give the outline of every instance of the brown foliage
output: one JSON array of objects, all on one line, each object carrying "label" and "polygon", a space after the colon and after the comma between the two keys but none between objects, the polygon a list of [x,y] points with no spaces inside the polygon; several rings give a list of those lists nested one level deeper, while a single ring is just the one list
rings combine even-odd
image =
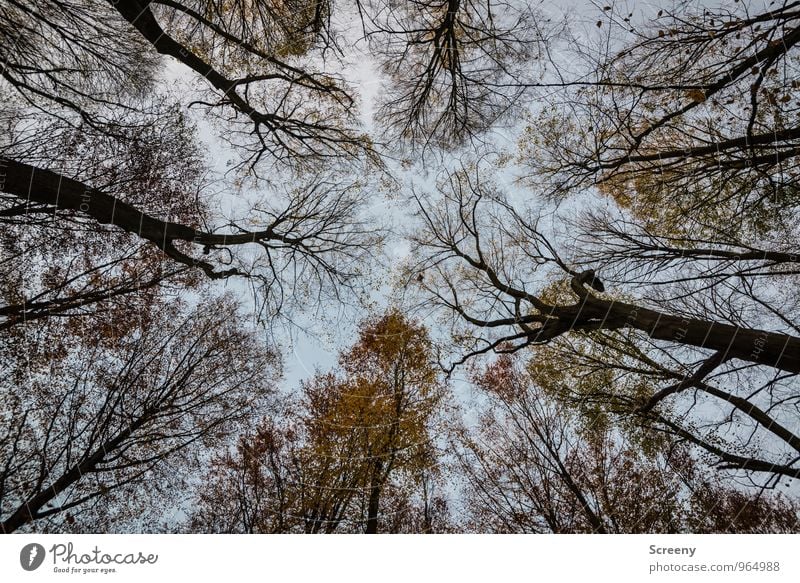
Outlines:
[{"label": "brown foliage", "polygon": [[431,343],[424,328],[393,311],[364,323],[355,345],[340,355],[340,371],[317,375],[302,386],[302,396],[279,420],[266,420],[255,434],[242,436],[235,454],[223,453],[213,460],[209,484],[199,492],[199,510],[191,523],[194,530],[232,532],[371,532],[437,528],[444,502],[432,493],[437,474],[436,455],[430,430],[442,387],[431,357]]},{"label": "brown foliage", "polygon": [[476,382],[490,396],[487,410],[475,432],[463,428],[456,436],[457,457],[467,478],[465,496],[470,514],[468,528],[481,532],[623,533],[672,532],[795,532],[800,524],[800,508],[785,498],[762,491],[738,487],[705,470],[683,447],[662,440],[654,441],[645,449],[597,417],[584,418],[567,404],[537,386],[537,375],[520,367],[511,356],[503,356],[478,374]]},{"label": "brown foliage", "polygon": [[[7,413],[0,424],[0,445],[4,461],[0,476],[0,523],[5,533],[22,528],[51,531],[112,531],[148,517],[158,522],[177,500],[169,490],[188,476],[194,466],[195,446],[209,447],[256,415],[271,392],[271,377],[275,372],[275,356],[250,333],[238,313],[238,306],[228,298],[205,298],[193,309],[163,298],[143,308],[141,317],[123,326],[91,326],[92,318],[79,319],[80,326],[72,327],[75,319],[42,319],[26,326],[25,351],[14,351],[3,341],[0,363],[5,381],[0,386],[0,400]],[[53,340],[62,347],[58,354],[48,347]]]}]

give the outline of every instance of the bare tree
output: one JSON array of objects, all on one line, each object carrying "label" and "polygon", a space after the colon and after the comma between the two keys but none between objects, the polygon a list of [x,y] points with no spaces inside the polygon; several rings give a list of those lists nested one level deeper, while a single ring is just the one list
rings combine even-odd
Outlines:
[{"label": "bare tree", "polygon": [[[257,202],[248,217],[237,217],[216,228],[201,226],[220,221],[211,214],[205,191],[209,189],[191,126],[179,112],[169,108],[156,117],[129,116],[124,139],[99,132],[55,124],[47,128],[56,140],[41,140],[40,126],[26,124],[24,118],[14,120],[6,155],[0,156],[2,178],[0,219],[14,226],[15,238],[29,224],[52,233],[71,232],[70,236],[101,264],[106,246],[96,247],[103,240],[135,248],[144,245],[164,252],[166,273],[198,269],[211,278],[242,276],[251,280],[257,292],[264,320],[269,320],[284,309],[289,288],[296,304],[331,294],[336,298],[355,283],[362,259],[378,244],[382,236],[367,225],[362,215],[363,200],[359,184],[339,181],[330,174],[308,177],[303,185],[274,192],[272,202]],[[140,277],[132,288],[164,278],[155,274],[148,278]],[[249,230],[238,225],[243,222],[258,228]],[[29,301],[42,302],[34,293]]]},{"label": "bare tree", "polygon": [[[465,352],[455,365],[480,354],[503,353],[549,344],[577,353],[577,361],[593,361],[595,371],[618,370],[620,375],[653,377],[665,385],[653,394],[639,393],[622,400],[630,413],[645,415],[654,425],[709,452],[722,467],[760,473],[769,479],[800,476],[798,466],[794,383],[800,367],[800,340],[789,325],[791,313],[771,320],[772,313],[754,300],[746,312],[734,312],[739,320],[728,322],[685,313],[680,303],[656,303],[643,288],[626,292],[606,288],[598,272],[560,256],[558,233],[548,233],[545,221],[518,211],[481,178],[481,172],[468,168],[443,178],[440,205],[418,195],[422,228],[416,238],[419,262],[410,273],[432,302],[449,312]],[[716,427],[738,427],[720,444],[720,435],[687,420],[699,392],[730,412]],[[776,450],[758,446],[758,435],[778,438]],[[718,311],[734,307],[712,292],[704,299],[718,303]],[[770,328],[760,328],[747,322],[769,322]],[[685,405],[666,406],[674,398]],[[547,358],[560,358],[558,351]],[[714,383],[707,379],[714,372]]]},{"label": "bare tree", "polygon": [[219,2],[125,2],[38,0],[32,3],[10,2],[0,13],[0,41],[10,59],[3,65],[3,76],[23,103],[51,115],[65,116],[76,112],[85,123],[114,132],[115,128],[107,123],[109,110],[136,108],[129,101],[153,85],[161,54],[173,58],[209,85],[209,96],[195,101],[201,105],[240,125],[239,137],[252,166],[264,157],[291,162],[307,157],[357,157],[369,149],[369,144],[355,129],[355,100],[339,77],[315,70],[310,56],[303,65],[283,58],[315,51],[330,6],[326,3],[299,3],[276,1],[238,2],[232,5]]},{"label": "bare tree", "polygon": [[607,33],[600,52],[576,40],[581,49],[570,65],[581,74],[565,71],[547,87],[546,102],[524,139],[522,157],[535,176],[546,177],[546,190],[557,197],[594,183],[624,206],[665,229],[680,230],[703,227],[719,236],[735,237],[755,229],[761,236],[780,225],[782,216],[796,207],[797,101],[792,92],[798,83],[797,61],[800,15],[797,2],[777,2],[760,9],[743,2],[726,2],[714,8],[701,3],[685,1],[659,11],[644,25],[634,23],[634,14],[623,14],[613,6],[600,17]]},{"label": "bare tree", "polygon": [[[537,386],[537,379],[549,380],[535,361],[526,366],[505,354],[477,375],[476,381],[490,401],[477,429],[463,428],[455,435],[457,458],[466,477],[470,527],[480,532],[548,532],[553,533],[600,532],[624,533],[651,532],[795,532],[798,521],[798,508],[781,496],[742,488],[710,475],[681,447],[672,447],[669,441],[650,435],[636,443],[631,432],[615,430],[601,410],[587,408],[582,412],[558,400],[550,385]],[[544,366],[549,375],[559,367],[549,364]]]},{"label": "bare tree", "polygon": [[377,0],[363,3],[368,38],[380,57],[383,68],[390,80],[377,119],[407,143],[424,147],[448,147],[476,137],[489,128],[504,115],[514,110],[528,83],[536,76],[534,61],[543,56],[543,46],[551,32],[545,18],[528,7],[501,1],[450,0],[397,2]]},{"label": "bare tree", "polygon": [[[116,229],[110,230],[77,216],[58,213],[34,202],[3,193],[0,197],[0,271],[3,275],[0,287],[0,329],[7,329],[21,322],[56,315],[60,317],[89,313],[104,301],[127,302],[126,297],[159,286],[191,285],[198,279],[190,266],[173,263],[153,246]],[[47,138],[43,139],[39,131],[42,127],[24,115],[8,121],[7,152],[36,163],[59,165],[62,172],[96,182],[108,191],[150,210],[196,225],[208,211],[198,195],[205,181],[200,155],[190,138],[192,130],[175,110],[168,110],[154,119],[143,116],[148,123],[130,123],[122,130],[124,138],[96,131],[86,124],[78,128],[59,122],[47,123]]]},{"label": "bare tree", "polygon": [[96,128],[114,129],[107,116],[118,108],[129,108],[128,102],[152,88],[157,61],[137,33],[119,18],[114,18],[114,10],[103,2],[85,2],[38,0],[23,2],[12,0],[0,6],[0,44],[4,57],[0,73],[5,83],[0,87],[4,100],[18,100],[21,106],[45,115],[66,118],[74,113],[84,123]]},{"label": "bare tree", "polygon": [[[211,299],[193,310],[178,307],[181,303],[164,298],[155,302],[132,323],[113,318],[109,326],[98,326],[98,322],[55,321],[37,324],[20,339],[25,349],[4,342],[4,364],[2,441],[3,459],[0,475],[0,503],[3,532],[12,532],[36,520],[38,529],[98,528],[91,520],[81,518],[96,504],[108,504],[116,490],[130,494],[132,487],[157,491],[163,475],[183,471],[181,457],[191,445],[210,445],[256,414],[270,393],[276,357],[259,343],[236,316],[237,306],[228,299]],[[39,341],[44,334],[70,339],[71,344],[51,347]]]}]

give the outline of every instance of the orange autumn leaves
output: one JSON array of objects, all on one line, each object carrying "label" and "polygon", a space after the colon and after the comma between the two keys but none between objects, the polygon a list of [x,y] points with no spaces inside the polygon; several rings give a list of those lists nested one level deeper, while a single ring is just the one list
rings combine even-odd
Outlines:
[{"label": "orange autumn leaves", "polygon": [[300,395],[282,416],[266,420],[255,434],[243,437],[235,454],[225,454],[214,461],[209,483],[200,494],[200,509],[193,521],[195,529],[231,532],[378,532],[401,529],[405,523],[417,522],[434,501],[429,495],[429,485],[437,470],[430,428],[442,391],[442,382],[432,356],[433,350],[426,329],[392,310],[376,320],[364,323],[355,345],[340,355],[340,369],[318,375],[302,385]]},{"label": "orange autumn leaves", "polygon": [[[433,347],[425,328],[394,311],[363,323],[356,344],[341,353],[338,367],[304,383],[285,411],[263,420],[258,430],[241,438],[236,450],[215,458],[208,481],[202,488],[190,527],[197,532],[302,533],[542,532],[547,533],[636,532],[790,532],[797,527],[797,507],[784,498],[736,489],[692,455],[684,445],[653,436],[643,440],[639,428],[614,427],[603,411],[574,403],[565,396],[574,386],[576,369],[567,362],[540,362],[507,355],[475,370],[472,380],[484,402],[459,422],[443,404],[443,382],[432,359]],[[603,376],[593,380],[597,394],[610,392],[613,378]]]}]

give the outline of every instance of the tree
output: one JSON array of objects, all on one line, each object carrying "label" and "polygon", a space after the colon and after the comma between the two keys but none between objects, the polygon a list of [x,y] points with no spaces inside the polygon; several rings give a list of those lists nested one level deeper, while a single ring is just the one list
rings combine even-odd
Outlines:
[{"label": "tree", "polygon": [[[514,348],[549,341],[571,330],[581,331],[631,329],[642,331],[652,338],[723,352],[723,360],[738,359],[774,367],[792,373],[800,372],[800,339],[783,333],[738,328],[734,325],[667,314],[617,300],[608,301],[596,294],[606,290],[593,269],[577,272],[569,267],[533,220],[528,220],[484,185],[479,174],[466,170],[446,176],[451,192],[442,192],[444,202],[437,208],[430,208],[426,199],[417,196],[419,212],[425,228],[416,239],[420,251],[425,253],[420,269],[431,267],[431,274],[442,276],[433,283],[442,283],[445,288],[441,296],[433,286],[426,286],[440,302],[474,325],[495,328],[519,328],[516,332],[487,345],[481,352],[485,352],[515,340]],[[570,289],[576,299],[573,303],[549,302],[543,295],[530,292],[525,282],[520,282],[523,266],[515,273],[510,272],[503,262],[514,253],[525,256],[532,270],[540,266],[553,269],[557,275],[569,278]],[[473,311],[459,298],[459,289],[466,296],[472,291],[483,299],[502,301],[502,306],[488,312],[505,315],[494,320],[472,316]],[[496,238],[484,243],[480,233],[487,226],[495,228]],[[466,276],[448,269],[450,263],[462,263],[470,270]]]},{"label": "tree", "polygon": [[393,310],[363,324],[357,344],[340,355],[341,373],[319,374],[302,386],[302,400],[277,421],[265,420],[256,432],[242,437],[235,453],[224,452],[212,462],[210,483],[201,489],[198,501],[200,509],[191,522],[194,530],[224,532],[304,532],[309,533],[360,532],[371,533],[420,527],[429,531],[438,528],[444,518],[444,500],[432,493],[437,478],[436,449],[430,430],[442,388],[431,355],[431,345],[425,329]]},{"label": "tree", "polygon": [[[701,467],[707,463],[760,487],[774,488],[800,476],[797,408],[800,341],[798,276],[796,50],[800,4],[786,1],[757,9],[736,1],[714,8],[682,0],[669,9],[654,9],[646,27],[616,5],[605,7],[590,40],[520,1],[268,0],[8,0],[0,9],[0,200],[0,365],[8,374],[0,396],[13,413],[0,421],[2,519],[10,530],[47,522],[46,528],[79,530],[89,523],[93,504],[110,504],[127,492],[165,492],[165,473],[189,462],[192,440],[232,431],[206,433],[205,420],[219,419],[229,389],[241,412],[262,405],[243,393],[273,376],[271,354],[217,287],[242,284],[253,291],[255,320],[274,331],[309,304],[321,315],[360,296],[387,231],[374,209],[407,192],[418,210],[410,268],[402,274],[426,311],[433,310],[453,331],[452,345],[434,346],[425,329],[398,310],[368,319],[336,370],[313,377],[277,416],[250,427],[249,414],[233,415],[239,445],[222,440],[191,529],[247,532],[440,531],[451,527],[442,481],[438,410],[443,389],[433,353],[449,372],[489,353],[525,353],[536,359],[534,385],[551,392],[526,406],[533,422],[516,436],[530,446],[519,458],[558,503],[541,506],[529,528],[572,530],[632,530],[636,528],[595,494],[604,488],[644,517],[619,482],[628,471],[652,499],[680,507],[668,522],[650,515],[643,519],[652,529],[717,529],[745,502],[757,513],[782,512],[727,487]],[[669,473],[696,473],[698,498],[722,498],[726,506],[705,523],[690,521],[675,493],[690,486]],[[381,75],[374,124],[389,141],[363,135],[359,121],[366,112],[353,82],[374,65]],[[197,374],[215,386],[196,419],[140,392],[198,394]],[[430,154],[445,154],[435,193],[423,194],[388,173],[397,157],[416,183]],[[503,475],[496,484],[469,465],[464,472],[493,485],[492,500],[508,485],[506,467],[465,434],[463,462],[490,465]],[[620,425],[603,433],[581,433],[572,415],[556,415],[555,406],[591,407]],[[173,367],[154,356],[162,347],[192,363],[180,382],[169,380]],[[659,443],[650,461],[628,440],[631,427]],[[471,146],[483,162],[452,164],[446,153]],[[489,422],[487,444],[517,454]],[[494,401],[511,421],[520,401]],[[527,113],[530,127],[502,127]],[[509,136],[520,139],[516,153],[503,150]],[[204,365],[228,363],[215,378]],[[260,361],[263,375],[238,365]],[[54,402],[43,388],[54,374]],[[98,457],[103,446],[122,457]]]},{"label": "tree", "polygon": [[[192,266],[173,262],[137,235],[105,227],[74,212],[65,212],[3,193],[0,205],[0,367],[3,373],[0,396],[7,413],[0,424],[0,523],[4,532],[30,528],[71,531],[120,529],[142,516],[159,517],[177,498],[170,490],[190,472],[198,444],[209,445],[261,412],[276,370],[276,356],[249,327],[232,298],[209,295]],[[84,120],[75,126],[68,120],[46,119],[21,109],[4,112],[4,154],[36,164],[56,166],[60,173],[90,181],[113,197],[188,224],[199,225],[208,208],[196,197],[207,181],[191,125],[180,112],[156,98],[143,104],[142,111],[120,113],[113,133]],[[15,179],[13,173],[5,173],[6,187]],[[81,204],[89,205],[88,191]]]},{"label": "tree", "polygon": [[758,304],[764,323],[777,319],[795,335],[797,326],[784,317],[798,301],[791,291],[797,263],[795,215],[798,201],[795,185],[796,135],[793,130],[797,104],[791,93],[798,82],[795,75],[797,6],[792,2],[770,5],[760,13],[737,1],[715,8],[684,1],[672,10],[659,10],[652,24],[639,27],[612,8],[605,12],[609,39],[618,33],[623,36],[599,54],[584,51],[585,75],[552,84],[547,105],[523,138],[521,159],[543,194],[561,199],[592,184],[619,205],[617,210],[592,213],[580,227],[585,264],[603,272],[605,281],[647,287],[653,300],[693,315],[703,313],[743,327],[755,327],[736,315]]},{"label": "tree", "polygon": [[576,58],[581,77],[564,70],[562,80],[549,86],[551,101],[538,122],[546,131],[530,133],[541,138],[525,151],[534,167],[552,175],[553,190],[562,192],[596,181],[629,196],[630,203],[644,210],[643,197],[687,194],[680,202],[689,203],[692,192],[697,196],[692,206],[682,208],[687,218],[703,207],[738,200],[740,212],[750,214],[759,206],[790,198],[797,136],[793,129],[796,104],[791,92],[796,82],[797,7],[795,2],[774,3],[759,12],[740,2],[727,2],[716,8],[685,0],[671,9],[662,9],[643,25],[634,24],[614,6],[604,12],[608,41],[599,55],[582,45]]},{"label": "tree", "polygon": [[[288,3],[80,3],[35,1],[0,7],[0,43],[9,55],[3,66],[0,160],[0,272],[0,348],[7,380],[0,392],[9,412],[0,428],[3,472],[0,487],[3,531],[25,528],[65,529],[120,528],[136,513],[133,497],[144,495],[157,515],[157,498],[192,468],[192,444],[213,445],[235,427],[244,431],[257,410],[262,415],[268,385],[275,373],[275,355],[250,329],[231,301],[201,289],[201,278],[247,277],[258,291],[261,320],[272,323],[286,306],[332,293],[340,299],[358,277],[361,257],[381,238],[362,223],[360,186],[321,166],[299,186],[299,174],[286,189],[254,204],[250,216],[228,221],[214,214],[208,165],[189,117],[161,88],[162,54],[173,56],[208,82],[217,94],[209,108],[233,111],[255,129],[256,144],[243,144],[254,165],[265,153],[285,162],[306,158],[356,158],[370,147],[348,125],[355,102],[336,78],[288,63],[331,42],[324,29],[329,10],[321,2],[314,11],[300,14]],[[200,305],[192,311],[180,298],[189,297]]]},{"label": "tree", "polygon": [[298,454],[300,434],[289,414],[293,410],[289,408],[280,419],[264,418],[252,434],[240,435],[235,451],[223,451],[214,456],[209,465],[206,479],[196,495],[196,510],[192,515],[187,528],[191,532],[238,533],[278,533],[303,532],[301,515],[297,513],[298,503],[295,491],[303,484],[297,480],[300,474]]},{"label": "tree", "polygon": [[[649,299],[631,300],[629,296],[606,289],[597,271],[578,268],[580,259],[568,260],[559,253],[557,235],[547,236],[543,221],[518,211],[490,186],[474,167],[447,175],[442,182],[442,202],[437,206],[418,194],[419,212],[423,226],[416,237],[418,264],[411,269],[429,301],[449,311],[466,352],[455,364],[481,354],[511,352],[549,343],[579,354],[596,366],[591,370],[618,369],[623,376],[654,378],[667,385],[650,395],[641,394],[627,402],[629,411],[647,415],[656,426],[711,453],[723,467],[762,474],[768,479],[800,476],[796,463],[798,440],[793,430],[793,378],[800,369],[800,338],[784,331],[791,323],[789,317],[771,322],[772,330],[749,326],[744,318],[728,322],[690,315],[668,302],[659,309],[648,307]],[[687,409],[666,409],[668,397],[680,399],[699,391],[725,405],[731,413],[719,423],[737,428],[727,443],[719,444],[720,436],[699,429],[686,420]],[[777,454],[754,446],[755,434],[779,438]],[[735,385],[726,389],[705,380],[714,371],[718,382]],[[763,383],[758,391],[748,392],[749,382]]]},{"label": "tree", "polygon": [[[749,356],[731,346],[714,346],[713,333],[701,345],[717,351],[686,367],[683,355],[631,345],[608,334],[592,334],[615,349],[604,354],[561,341],[576,362],[592,371],[626,360],[623,374],[662,379],[663,389],[629,407],[649,416],[656,425],[708,451],[727,466],[797,477],[795,469],[775,460],[757,440],[775,442],[782,460],[795,460],[799,445],[792,405],[796,399],[796,366],[766,369],[787,353],[796,353],[797,265],[796,113],[797,5],[793,2],[775,3],[756,11],[745,3],[729,2],[717,8],[686,1],[658,12],[650,25],[633,25],[631,17],[610,6],[597,26],[606,25],[609,41],[600,53],[581,47],[585,71],[552,82],[547,102],[523,138],[521,159],[541,193],[560,200],[592,184],[618,208],[587,213],[575,226],[579,247],[570,259],[572,271],[595,270],[622,301],[633,295],[660,314],[679,316],[686,321],[673,329],[673,339],[691,342],[691,327],[698,319],[728,323],[728,334],[750,344]],[[772,362],[758,361],[765,349],[772,352]],[[723,408],[724,414],[708,418],[710,407]],[[703,410],[691,422],[686,422],[690,409]],[[695,398],[695,405],[688,404],[687,391]]]},{"label": "tree", "polygon": [[[73,214],[58,215],[56,209],[48,209],[29,200],[19,203],[17,197],[1,194],[0,199],[0,234],[3,244],[0,254],[0,271],[3,275],[0,291],[0,330],[15,326],[21,322],[56,315],[60,317],[90,313],[101,302],[130,302],[132,313],[138,309],[129,297],[160,286],[194,286],[198,279],[191,267],[167,261],[157,249],[123,232],[109,230]],[[192,129],[179,112],[165,107],[159,116],[149,119],[147,115],[132,119],[121,138],[94,131],[90,126],[73,127],[56,121],[47,126],[47,139],[41,139],[36,122],[24,116],[8,121],[8,153],[35,163],[58,158],[62,173],[90,177],[110,193],[121,196],[151,212],[162,213],[190,224],[198,224],[207,209],[196,197],[204,184],[202,158],[192,140]]]},{"label": "tree", "polygon": [[703,471],[701,466],[681,447],[672,447],[668,441],[656,436],[636,443],[631,433],[615,430],[601,411],[579,410],[560,401],[552,389],[536,385],[543,367],[555,368],[552,363],[532,363],[526,367],[507,354],[478,373],[476,381],[490,401],[477,429],[462,428],[455,436],[457,456],[466,478],[465,498],[470,512],[469,527],[479,532],[619,533],[688,532],[795,532],[800,518],[798,507],[779,495],[741,489]]},{"label": "tree", "polygon": [[54,2],[47,0],[36,0],[25,3],[12,0],[0,8],[0,46],[7,57],[2,67],[4,110],[15,102],[37,113],[64,119],[73,114],[82,122],[97,130],[115,131],[117,125],[105,117],[118,109],[125,109],[130,99],[144,94],[152,89],[157,62],[153,53],[145,50],[145,44],[138,34],[118,18],[113,17],[114,9],[101,1],[81,2]]},{"label": "tree", "polygon": [[76,113],[87,123],[113,131],[104,120],[105,111],[125,106],[129,96],[152,85],[160,55],[170,56],[209,85],[210,95],[196,101],[211,112],[234,113],[234,121],[249,125],[253,134],[241,133],[253,165],[265,154],[288,162],[305,157],[355,156],[369,147],[353,129],[355,100],[336,77],[286,61],[281,57],[313,51],[323,29],[325,3],[319,3],[319,11],[295,10],[292,2],[276,1],[236,2],[106,2],[95,0],[87,3],[38,0],[33,3],[10,2],[0,15],[0,38],[5,54],[14,55],[4,66],[2,74],[15,94],[32,106],[53,115],[65,115],[64,110]]},{"label": "tree", "polygon": [[[28,323],[17,341],[6,338],[2,345],[3,382],[0,392],[5,411],[0,428],[3,461],[0,476],[0,504],[3,532],[13,532],[34,522],[38,530],[115,529],[114,522],[100,526],[114,514],[122,524],[138,511],[136,497],[146,496],[144,511],[159,511],[151,506],[161,488],[166,488],[191,465],[191,448],[209,447],[263,410],[275,372],[275,355],[259,343],[237,315],[238,306],[227,298],[209,299],[192,310],[165,296],[150,297],[150,308],[141,307],[136,321],[124,321],[121,314],[104,314],[99,318],[49,319]],[[45,343],[45,337],[68,339],[69,343]]]},{"label": "tree", "polygon": [[[231,221],[226,233],[200,227],[214,220],[206,204],[198,203],[198,195],[205,189],[201,158],[193,141],[193,128],[174,110],[148,120],[146,126],[134,122],[123,140],[88,131],[57,127],[68,149],[52,153],[54,142],[40,143],[36,126],[31,130],[23,124],[12,136],[7,156],[0,156],[0,170],[3,174],[0,218],[16,224],[46,224],[50,232],[65,230],[105,233],[106,241],[125,239],[127,245],[144,244],[162,252],[173,262],[168,271],[200,270],[212,279],[240,276],[250,280],[257,291],[265,320],[275,317],[284,309],[287,289],[295,289],[294,301],[300,303],[305,299],[333,294],[337,296],[354,287],[362,259],[380,240],[380,234],[369,231],[360,216],[362,201],[357,185],[333,181],[332,177],[315,176],[307,185],[288,191],[274,202],[257,204],[248,220],[258,229],[246,229]],[[38,166],[21,161],[16,157],[43,160]],[[256,247],[262,254],[254,258],[250,249]],[[93,248],[98,264],[103,255]],[[58,165],[58,172],[45,168]]]},{"label": "tree", "polygon": [[[560,90],[549,89],[551,98],[522,141],[524,163],[546,193],[560,199],[592,184],[618,204],[621,212],[594,213],[581,228],[587,264],[615,283],[650,287],[660,302],[693,314],[704,313],[742,327],[754,327],[735,315],[757,304],[767,320],[781,318],[797,300],[792,293],[770,294],[776,286],[788,290],[796,268],[796,228],[792,219],[798,202],[794,185],[796,138],[793,129],[796,105],[791,92],[797,81],[793,64],[796,60],[796,5],[783,2],[756,13],[738,1],[714,8],[684,1],[672,10],[659,10],[652,25],[638,26],[612,8],[606,11],[609,35],[622,34],[603,54],[582,53],[587,74],[554,84]],[[796,334],[796,327],[785,318],[782,324]]]},{"label": "tree", "polygon": [[380,56],[383,68],[390,80],[377,119],[412,147],[420,143],[423,149],[449,147],[478,137],[506,114],[515,110],[528,82],[536,75],[531,62],[541,57],[550,34],[545,18],[529,7],[501,1],[450,0],[398,2],[378,0],[364,3],[368,22],[364,26],[371,45]]},{"label": "tree", "polygon": [[[0,40],[13,56],[4,66],[3,110],[0,116],[10,130],[0,146],[0,217],[13,218],[15,223],[41,223],[46,217],[53,228],[71,229],[76,221],[85,230],[126,233],[162,251],[173,263],[167,271],[197,269],[210,278],[244,277],[257,292],[262,319],[270,322],[288,307],[331,294],[340,300],[354,288],[361,271],[361,260],[378,246],[382,235],[364,223],[362,185],[349,174],[350,168],[320,162],[325,159],[358,158],[369,146],[347,127],[355,101],[333,76],[302,69],[279,58],[278,53],[302,55],[316,51],[327,9],[297,12],[285,2],[225,3],[55,3],[43,0],[24,5],[13,2],[0,13]],[[254,186],[262,192],[245,216],[223,217],[216,211],[208,173],[190,120],[162,91],[157,91],[161,53],[175,58],[209,83],[217,94],[208,108],[235,113],[226,136],[234,142],[240,117],[254,132],[240,132],[256,142],[241,144],[256,176]],[[312,166],[297,165],[286,188],[266,187],[254,166],[266,153],[268,159],[296,162],[311,156],[317,160]],[[204,203],[181,208],[172,201],[176,194],[183,203]]]}]

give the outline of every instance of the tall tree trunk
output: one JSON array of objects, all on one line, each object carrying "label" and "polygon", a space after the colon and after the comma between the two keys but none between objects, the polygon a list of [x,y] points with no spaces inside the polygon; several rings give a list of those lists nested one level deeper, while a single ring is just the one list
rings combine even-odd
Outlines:
[{"label": "tall tree trunk", "polygon": [[382,462],[379,460],[374,463],[370,486],[370,491],[367,512],[367,518],[365,534],[376,534],[378,531],[378,518],[381,489],[381,482]]},{"label": "tall tree trunk", "polygon": [[617,329],[632,328],[642,331],[652,338],[717,351],[726,359],[736,359],[768,366],[793,373],[800,373],[800,338],[781,333],[751,328],[745,328],[709,320],[678,316],[622,302],[604,300],[588,295],[580,305],[555,310],[559,323],[551,328],[556,330],[554,336],[572,329]]},{"label": "tall tree trunk", "polygon": [[49,512],[41,513],[42,508],[87,474],[94,472],[98,465],[110,454],[114,453],[119,446],[149,419],[149,412],[135,421],[114,437],[102,444],[78,463],[70,467],[57,479],[48,486],[31,496],[23,503],[5,520],[0,523],[0,533],[6,534],[11,533],[27,523],[47,515]]}]

